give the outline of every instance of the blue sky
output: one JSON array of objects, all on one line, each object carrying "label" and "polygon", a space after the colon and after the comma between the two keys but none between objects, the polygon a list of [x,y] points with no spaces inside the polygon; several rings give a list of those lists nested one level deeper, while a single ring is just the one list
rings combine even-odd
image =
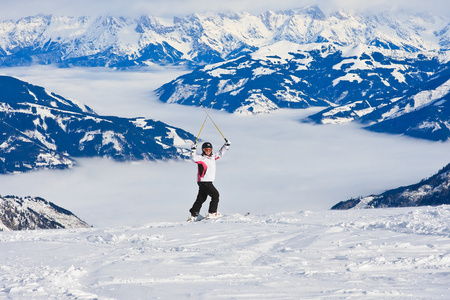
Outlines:
[{"label": "blue sky", "polygon": [[281,1],[267,0],[153,0],[79,0],[75,1],[71,0],[0,0],[0,19],[16,19],[22,17],[41,13],[50,14],[75,16],[84,15],[116,15],[137,17],[143,15],[162,16],[166,17],[183,16],[196,12],[212,11],[212,12],[232,10],[245,11],[256,14],[269,10],[281,10],[317,4],[326,14],[339,9],[351,10],[367,10],[371,11],[395,9],[407,9],[416,12],[428,11],[434,14],[450,17],[450,7],[447,0],[379,0],[375,1],[357,0],[285,0]]}]

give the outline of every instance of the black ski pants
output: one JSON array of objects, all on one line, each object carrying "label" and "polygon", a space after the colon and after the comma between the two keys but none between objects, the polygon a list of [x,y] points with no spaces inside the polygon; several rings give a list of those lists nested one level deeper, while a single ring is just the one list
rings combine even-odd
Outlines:
[{"label": "black ski pants", "polygon": [[203,204],[207,199],[208,195],[209,197],[210,195],[211,199],[208,212],[211,213],[216,213],[217,211],[219,200],[219,193],[215,187],[214,186],[212,182],[198,182],[198,184],[199,188],[197,197],[190,211],[192,215],[197,216],[200,212],[201,208]]}]

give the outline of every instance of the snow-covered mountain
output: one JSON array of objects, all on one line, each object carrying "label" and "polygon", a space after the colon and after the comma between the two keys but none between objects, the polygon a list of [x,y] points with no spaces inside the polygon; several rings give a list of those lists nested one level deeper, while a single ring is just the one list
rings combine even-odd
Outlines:
[{"label": "snow-covered mountain", "polygon": [[53,203],[38,197],[23,197],[25,198],[14,196],[0,196],[0,231],[19,230],[46,229],[82,228],[86,228],[90,226],[81,220],[69,211],[58,206]]},{"label": "snow-covered mountain", "polygon": [[401,207],[418,206],[425,206],[450,205],[450,163],[436,174],[416,184],[389,190],[379,195],[372,195],[365,197],[361,197],[356,199],[352,199],[340,202],[331,208],[333,209],[370,208]]},{"label": "snow-covered mountain", "polygon": [[187,152],[184,148],[195,139],[193,135],[181,129],[170,126],[162,122],[143,118],[124,118],[109,116],[99,116],[90,108],[82,104],[48,92],[42,87],[36,86],[8,76],[0,76],[0,127],[2,131],[0,138],[0,173],[12,173],[44,168],[64,168],[72,166],[76,157],[108,157],[118,160],[156,160],[182,158],[187,157]]},{"label": "snow-covered mountain", "polygon": [[450,138],[449,100],[450,94],[450,71],[449,52],[423,52],[409,53],[404,51],[383,49],[371,46],[358,45],[353,47],[342,47],[324,43],[308,45],[299,45],[288,42],[279,42],[242,57],[225,62],[205,66],[185,75],[181,76],[157,89],[157,93],[162,101],[187,105],[210,104],[215,101],[214,108],[224,110],[231,113],[248,114],[266,113],[282,108],[305,108],[313,106],[328,107],[320,112],[310,116],[303,121],[321,124],[340,124],[354,121],[363,122],[368,130],[398,134],[402,134],[425,139],[445,141]]},{"label": "snow-covered mountain", "polygon": [[318,124],[357,121],[366,122],[369,130],[409,135],[432,140],[447,140],[450,136],[445,109],[448,90],[448,72],[450,57],[450,24],[448,19],[427,14],[414,14],[403,11],[368,14],[352,14],[342,11],[326,15],[316,6],[268,13],[257,15],[242,12],[195,14],[170,20],[154,17],[143,17],[136,19],[113,17],[68,17],[39,15],[18,20],[5,20],[0,23],[0,66],[10,66],[53,63],[62,66],[107,66],[121,68],[154,64],[186,64],[193,67],[194,71],[160,87],[157,92],[162,101],[192,105],[216,103],[214,108],[242,114],[266,113],[281,108],[303,108],[313,106],[326,107],[323,111],[307,119]]},{"label": "snow-covered mountain", "polygon": [[[401,76],[402,84],[396,84],[392,81],[385,81],[386,86],[380,94],[376,97],[361,95],[358,100],[342,105],[334,105],[316,114],[309,116],[308,120],[320,124],[340,124],[356,120],[364,124],[368,124],[366,128],[373,131],[407,135],[420,138],[445,141],[450,138],[448,110],[448,100],[450,96],[450,63],[433,57],[432,62],[421,60],[414,63],[419,67],[414,70],[406,64],[398,65],[402,70],[393,70],[391,75]],[[427,63],[429,67],[423,67],[422,63]],[[411,82],[410,77],[416,78]]]},{"label": "snow-covered mountain", "polygon": [[[357,20],[371,21],[372,30],[368,30],[367,23],[358,30],[348,25],[348,18],[337,18],[334,24],[327,24],[326,30],[320,31],[320,39],[308,41],[284,37],[283,39],[233,59],[201,67],[160,87],[157,92],[162,101],[187,105],[210,104],[215,101],[214,108],[241,114],[267,113],[282,108],[304,108],[314,106],[326,107],[324,110],[303,120],[320,124],[337,124],[355,121],[363,122],[369,130],[407,135],[427,139],[444,141],[450,138],[450,133],[446,107],[449,90],[450,51],[442,36],[448,33],[448,21],[441,23],[447,29],[425,33],[426,21],[422,15],[422,27],[416,27],[415,36],[405,28],[418,20],[410,16],[411,20],[406,20],[404,15],[398,15],[394,22],[393,16],[382,15],[372,19],[368,16]],[[316,19],[328,20],[337,16],[319,18],[316,10]],[[323,39],[328,30],[336,34]],[[297,31],[309,26],[296,24]],[[380,42],[380,36],[384,37],[384,42]]]},{"label": "snow-covered mountain", "polygon": [[410,52],[427,50],[450,49],[450,26],[445,18],[424,14],[413,14],[405,12],[383,13],[374,15],[364,14],[351,14],[341,11],[327,16],[316,6],[267,13],[255,15],[244,12],[232,12],[213,14],[195,14],[170,20],[156,17],[144,16],[138,19],[119,17],[77,17],[46,15],[31,16],[17,20],[4,20],[0,22],[0,66],[12,66],[34,64],[57,64],[61,66],[97,66],[126,67],[151,64],[190,64],[194,65],[218,62],[234,58],[280,41],[287,41],[299,44],[321,43],[326,42],[342,46],[365,44],[383,48],[405,50]]},{"label": "snow-covered mountain", "polygon": [[[280,42],[261,49],[251,54],[229,61],[205,66],[178,78],[156,90],[162,101],[190,105],[216,100],[215,108],[234,113],[249,114],[264,113],[281,108],[304,108],[314,106],[331,107],[309,119],[320,123],[331,123],[348,122],[372,111],[375,107],[384,106],[405,95],[406,91],[421,85],[435,76],[439,71],[448,67],[449,63],[443,65],[443,57],[436,53],[409,53],[404,51],[382,49],[375,47],[362,45],[343,47],[327,43],[304,45],[300,45],[289,42]],[[446,79],[448,74],[443,72],[442,77]]]}]

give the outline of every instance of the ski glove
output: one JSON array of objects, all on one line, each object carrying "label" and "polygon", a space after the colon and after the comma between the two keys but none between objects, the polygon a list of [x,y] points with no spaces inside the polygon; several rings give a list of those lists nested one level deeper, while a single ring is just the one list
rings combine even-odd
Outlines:
[{"label": "ski glove", "polygon": [[195,143],[191,146],[191,150],[194,151],[197,149],[197,144]]},{"label": "ski glove", "polygon": [[228,141],[230,140],[225,139],[225,146],[229,146],[232,144]]}]

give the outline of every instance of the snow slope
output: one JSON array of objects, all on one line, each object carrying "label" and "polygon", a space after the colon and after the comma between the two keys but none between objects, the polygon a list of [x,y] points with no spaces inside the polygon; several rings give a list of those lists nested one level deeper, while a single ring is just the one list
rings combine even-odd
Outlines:
[{"label": "snow slope", "polygon": [[142,226],[0,233],[0,298],[19,299],[306,299],[448,299],[450,274],[450,206],[433,207],[347,211],[305,211],[267,215],[228,215],[220,219],[190,223],[149,223]]}]

